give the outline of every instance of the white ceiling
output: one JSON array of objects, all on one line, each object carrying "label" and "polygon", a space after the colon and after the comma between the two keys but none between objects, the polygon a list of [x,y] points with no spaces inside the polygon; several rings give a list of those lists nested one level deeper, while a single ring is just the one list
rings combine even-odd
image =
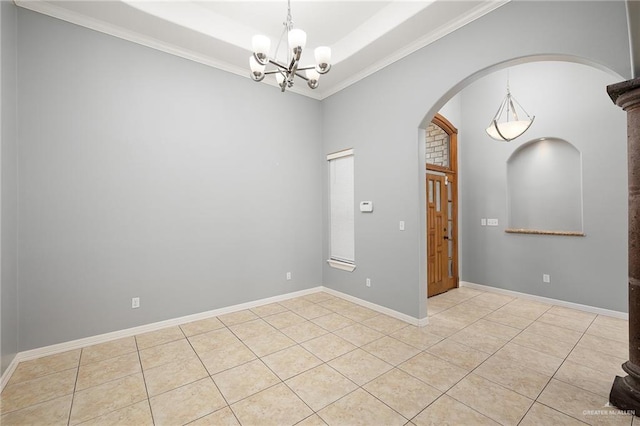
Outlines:
[{"label": "white ceiling", "polygon": [[[271,38],[273,51],[280,37],[287,12],[287,0],[255,0],[251,1],[229,0],[206,1],[186,0],[153,1],[149,0],[91,0],[77,1],[55,0],[15,0],[17,5],[29,9],[237,74],[249,77],[248,60],[251,53],[251,39],[254,34],[264,34]],[[318,99],[323,99],[503,5],[511,0],[393,0],[389,1],[351,0],[292,0],[291,9],[294,26],[307,32],[308,42],[302,57],[302,65],[313,64],[313,48],[326,44],[332,48],[332,69],[328,74],[321,76],[319,89],[311,90],[301,80],[289,90]],[[263,83],[276,84],[272,76],[268,76]]]}]

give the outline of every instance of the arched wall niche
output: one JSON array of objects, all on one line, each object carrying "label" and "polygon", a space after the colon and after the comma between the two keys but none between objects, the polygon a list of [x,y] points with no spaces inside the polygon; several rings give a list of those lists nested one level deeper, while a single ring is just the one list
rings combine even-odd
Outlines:
[{"label": "arched wall niche", "polygon": [[582,159],[580,151],[568,141],[553,137],[544,137],[529,141],[518,147],[507,160],[507,193],[508,233],[528,233],[558,235],[583,235]]}]

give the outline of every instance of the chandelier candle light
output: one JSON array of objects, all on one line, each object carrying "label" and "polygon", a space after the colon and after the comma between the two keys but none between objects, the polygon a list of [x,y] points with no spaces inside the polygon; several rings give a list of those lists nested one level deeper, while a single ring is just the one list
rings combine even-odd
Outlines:
[{"label": "chandelier candle light", "polygon": [[[267,74],[274,74],[277,82],[283,93],[287,87],[292,87],[296,76],[306,81],[310,89],[316,89],[319,84],[320,74],[326,74],[330,69],[331,49],[325,46],[317,47],[314,51],[316,64],[314,66],[300,67],[299,63],[302,52],[306,44],[306,33],[300,29],[294,29],[291,15],[290,0],[288,0],[288,11],[286,20],[283,24],[284,29],[272,58],[268,56],[272,41],[264,35],[255,35],[252,39],[253,55],[249,58],[252,79],[257,82],[262,81]],[[277,60],[278,47],[287,33],[288,50],[286,63],[282,63]],[[275,65],[276,69],[267,71],[265,67],[269,64]],[[305,71],[304,75],[300,71]]]},{"label": "chandelier candle light", "polygon": [[[494,117],[486,130],[487,134],[492,138],[499,141],[510,141],[520,136],[529,129],[536,116],[531,117],[511,94],[508,79],[507,81],[507,93]],[[516,105],[522,111],[519,117]],[[527,119],[520,119],[525,115]]]}]

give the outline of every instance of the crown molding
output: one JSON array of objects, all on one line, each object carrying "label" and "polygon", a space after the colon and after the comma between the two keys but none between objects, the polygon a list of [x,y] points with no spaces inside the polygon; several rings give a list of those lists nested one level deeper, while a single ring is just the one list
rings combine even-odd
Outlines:
[{"label": "crown molding", "polygon": [[[131,30],[78,13],[69,10],[44,0],[14,0],[15,4],[20,7],[77,25],[160,51],[205,65],[250,79],[248,68],[239,67],[224,61],[217,60],[209,56],[197,53],[187,49],[143,35]],[[318,100],[322,99],[321,93],[309,92],[295,86],[286,90],[288,91]],[[264,81],[262,82],[280,90],[280,88],[275,81]],[[247,52],[248,57],[251,52]]]},{"label": "crown molding", "polygon": [[[248,68],[239,66],[166,42],[158,40],[154,38],[120,26],[78,13],[46,0],[13,0],[17,6],[56,18],[77,25],[135,43],[224,71],[250,79]],[[310,91],[303,87],[297,86],[287,89],[288,91],[320,101],[346,88],[441,38],[506,4],[512,0],[497,0],[480,4],[468,13],[407,45],[366,68],[331,86],[326,86],[316,91]],[[275,81],[262,81],[278,90],[279,87]]]},{"label": "crown molding", "polygon": [[497,0],[488,3],[482,4],[458,19],[418,39],[399,50],[366,68],[360,72],[355,74],[330,88],[323,93],[322,100],[338,92],[388,66],[398,61],[420,49],[442,38],[456,30],[474,21],[504,5],[512,0]]}]

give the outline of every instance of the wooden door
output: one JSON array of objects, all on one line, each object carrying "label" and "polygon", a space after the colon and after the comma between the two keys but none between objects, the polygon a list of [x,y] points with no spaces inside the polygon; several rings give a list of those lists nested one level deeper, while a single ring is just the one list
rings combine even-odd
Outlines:
[{"label": "wooden door", "polygon": [[448,284],[447,261],[448,261],[446,240],[448,237],[447,226],[448,222],[446,188],[444,175],[427,174],[427,250],[428,262],[427,266],[428,276],[428,281],[427,285],[429,297],[449,290]]}]

